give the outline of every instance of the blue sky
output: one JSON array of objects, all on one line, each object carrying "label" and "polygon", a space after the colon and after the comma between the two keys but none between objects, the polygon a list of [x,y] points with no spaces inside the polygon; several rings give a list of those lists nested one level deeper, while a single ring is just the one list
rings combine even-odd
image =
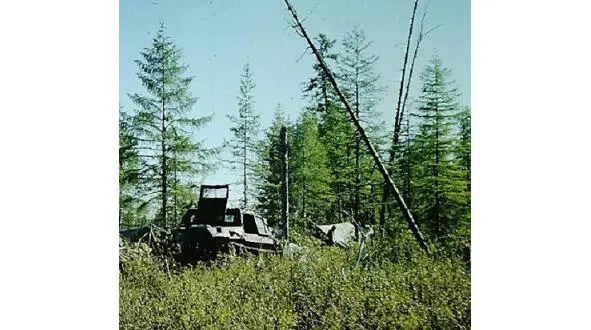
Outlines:
[{"label": "blue sky", "polygon": [[[189,65],[189,73],[195,76],[192,93],[198,100],[193,110],[195,116],[214,115],[212,123],[195,133],[196,139],[205,139],[209,146],[219,146],[225,138],[230,138],[229,123],[226,114],[236,112],[240,77],[245,63],[249,60],[256,85],[254,94],[255,110],[261,114],[263,127],[269,126],[276,104],[280,102],[291,119],[295,119],[307,102],[301,98],[302,83],[311,77],[314,58],[310,53],[298,59],[306,47],[306,42],[289,27],[290,18],[282,0],[179,0],[175,1],[157,0],[120,0],[119,50],[120,79],[119,92],[120,102],[128,112],[133,108],[126,93],[144,92],[136,77],[137,68],[134,62],[142,49],[149,46],[161,20],[166,24],[166,32],[183,52],[185,63]],[[359,25],[372,43],[371,52],[379,57],[374,70],[382,76],[381,84],[388,86],[376,108],[383,113],[383,119],[391,125],[409,19],[413,4],[413,0],[325,0],[321,1],[291,0],[299,16],[306,19],[304,24],[310,36],[322,32],[340,43],[345,33],[351,30],[355,24]],[[419,2],[418,18],[427,5],[426,29],[442,24],[423,41],[415,70],[419,73],[430,58],[436,53],[452,72],[452,77],[462,95],[461,103],[470,105],[470,0],[432,0]],[[229,183],[238,181],[238,175],[222,168],[203,179],[205,183]],[[240,189],[238,186],[231,188],[231,198],[237,197]],[[420,85],[418,75],[414,79],[414,96]]]}]

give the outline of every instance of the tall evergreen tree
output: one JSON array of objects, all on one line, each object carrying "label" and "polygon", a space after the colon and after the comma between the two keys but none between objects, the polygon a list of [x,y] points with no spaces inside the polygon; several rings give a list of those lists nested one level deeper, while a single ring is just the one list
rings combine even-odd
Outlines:
[{"label": "tall evergreen tree", "polygon": [[273,120],[270,127],[266,131],[263,138],[259,144],[258,153],[258,157],[261,161],[261,166],[256,167],[256,181],[260,183],[257,192],[257,211],[267,218],[269,225],[274,226],[280,222],[281,208],[281,157],[279,141],[281,127],[284,126],[288,127],[288,146],[292,141],[290,125],[280,104],[275,109]]},{"label": "tall evergreen tree", "polygon": [[[339,79],[343,90],[357,117],[372,140],[376,149],[381,150],[385,141],[384,122],[379,119],[381,114],[374,109],[378,98],[378,94],[384,89],[378,85],[380,76],[374,72],[373,66],[378,61],[378,56],[369,54],[371,42],[367,40],[363,31],[356,25],[351,32],[347,33],[343,41],[343,54],[340,58],[339,65]],[[362,199],[369,199],[373,200],[377,197],[376,190],[367,188],[378,182],[371,182],[376,171],[373,159],[367,153],[359,135],[355,132],[352,137],[354,158],[354,183],[352,195],[353,199],[352,204],[355,218],[359,218]],[[375,195],[370,197],[370,193]]]},{"label": "tall evergreen tree", "polygon": [[346,111],[335,103],[330,103],[326,110],[320,113],[320,119],[318,133],[322,142],[325,146],[327,155],[327,165],[331,172],[333,180],[330,184],[334,202],[332,206],[332,214],[337,217],[337,220],[342,220],[342,211],[350,211],[354,208],[351,202],[352,190],[350,189],[354,186],[355,168],[350,165],[353,163],[353,139],[355,132],[347,117]]},{"label": "tall evergreen tree", "polygon": [[459,128],[456,140],[456,145],[454,155],[455,162],[459,168],[458,181],[463,182],[462,186],[464,189],[458,189],[455,197],[458,201],[458,205],[455,214],[458,223],[457,228],[454,234],[454,243],[460,243],[461,247],[465,247],[466,243],[470,241],[471,201],[471,113],[469,107],[465,107],[458,113],[458,122]]},{"label": "tall evergreen tree", "polygon": [[415,114],[419,123],[419,131],[412,143],[418,154],[417,162],[413,168],[413,190],[416,197],[413,201],[414,208],[422,221],[426,223],[428,227],[421,227],[428,229],[432,237],[438,239],[444,238],[454,230],[459,224],[459,214],[466,204],[465,181],[462,175],[461,169],[454,160],[454,136],[452,130],[457,124],[458,104],[456,100],[458,93],[449,80],[450,71],[444,68],[440,59],[435,56],[422,74],[423,86],[419,101],[420,105]]},{"label": "tall evergreen tree", "polygon": [[188,116],[197,100],[191,95],[190,87],[193,77],[185,74],[188,66],[181,63],[181,52],[164,32],[164,24],[161,24],[150,48],[146,48],[140,52],[140,59],[135,61],[139,68],[138,77],[146,90],[145,94],[133,94],[129,96],[137,107],[134,119],[134,130],[137,134],[138,148],[142,160],[143,186],[145,201],[151,203],[158,200],[156,223],[167,229],[175,223],[173,216],[176,205],[173,200],[178,201],[192,194],[191,189],[194,185],[195,175],[204,173],[211,168],[209,161],[215,150],[205,148],[202,141],[193,141],[192,133],[210,121],[212,116],[195,118]]},{"label": "tall evergreen tree", "polygon": [[331,173],[327,166],[327,157],[325,147],[320,140],[318,129],[318,119],[313,109],[307,109],[302,112],[295,128],[292,146],[290,153],[290,170],[292,173],[290,180],[291,205],[299,211],[300,215],[305,216],[309,215],[318,220],[325,218],[329,209],[331,202],[330,188],[329,184],[331,180]]},{"label": "tall evergreen tree", "polygon": [[252,93],[254,92],[255,85],[249,63],[245,63],[244,70],[240,82],[240,91],[238,97],[238,115],[227,115],[233,125],[230,129],[233,134],[233,139],[226,142],[226,147],[230,148],[233,158],[230,162],[231,169],[242,172],[242,194],[241,203],[243,208],[247,208],[250,204],[248,202],[253,189],[249,185],[254,174],[254,169],[256,162],[256,146],[258,142],[258,136],[260,129],[260,115],[255,113],[253,109],[254,102]]}]

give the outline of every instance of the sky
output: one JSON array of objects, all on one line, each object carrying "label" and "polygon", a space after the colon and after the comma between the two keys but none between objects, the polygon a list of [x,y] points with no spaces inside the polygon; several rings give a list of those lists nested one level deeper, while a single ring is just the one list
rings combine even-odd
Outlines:
[{"label": "sky", "polygon": [[[120,82],[119,87],[119,102],[127,112],[134,108],[127,94],[145,92],[136,76],[138,66],[134,63],[142,49],[150,46],[160,22],[164,22],[167,33],[182,51],[184,63],[189,66],[188,73],[195,76],[192,86],[192,94],[198,100],[190,114],[199,117],[213,114],[213,122],[195,132],[195,139],[204,140],[207,146],[218,146],[230,137],[230,123],[226,115],[237,112],[237,99],[240,79],[245,63],[249,62],[256,86],[254,93],[254,110],[260,114],[263,127],[268,127],[278,102],[292,121],[297,119],[299,112],[308,102],[301,97],[302,84],[312,76],[312,69],[315,59],[310,50],[302,56],[307,44],[290,26],[290,16],[282,0],[178,0],[174,1],[156,0],[121,0],[119,15]],[[381,76],[380,84],[386,87],[376,108],[388,125],[392,125],[409,21],[413,4],[413,0],[325,0],[321,1],[291,0],[309,35],[326,34],[340,44],[344,35],[358,25],[372,43],[369,52],[380,57],[373,69]],[[416,96],[420,86],[419,74],[430,58],[436,55],[442,59],[444,66],[451,70],[451,77],[461,94],[460,103],[470,106],[470,0],[432,0],[419,1],[418,20],[426,8],[425,30],[441,25],[423,40],[415,67],[411,96]],[[202,179],[201,183],[212,184],[234,183],[239,181],[239,174],[219,166],[215,172]],[[235,185],[230,188],[230,198],[234,200],[239,196],[240,186]]]}]

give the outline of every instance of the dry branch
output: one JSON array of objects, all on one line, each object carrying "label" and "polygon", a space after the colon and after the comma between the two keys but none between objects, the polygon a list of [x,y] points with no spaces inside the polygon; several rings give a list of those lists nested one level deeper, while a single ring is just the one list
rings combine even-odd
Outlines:
[{"label": "dry branch", "polygon": [[288,0],[284,0],[287,8],[294,20],[293,28],[304,38],[315,55],[321,67],[326,74],[330,82],[342,103],[343,103],[353,122],[356,128],[366,145],[378,168],[384,179],[388,185],[400,207],[407,222],[415,238],[421,247],[429,254],[430,250],[423,237],[409,209],[406,205],[401,195],[371,142],[360,124],[358,119],[349,104],[346,98],[340,89],[334,77],[325,62],[323,58],[307,34],[299,19],[293,7]]},{"label": "dry branch", "polygon": [[[401,108],[398,126],[398,130],[400,130],[400,124],[403,118],[405,108],[409,93],[410,86],[413,75],[414,67],[420,45],[420,44],[425,36],[439,27],[441,25],[438,25],[426,32],[423,32],[424,26],[424,22],[427,12],[425,11],[421,20],[421,23],[419,33],[414,51],[413,57],[410,65],[409,72],[408,80],[406,84],[405,93]],[[399,134],[399,132],[395,134]]]}]

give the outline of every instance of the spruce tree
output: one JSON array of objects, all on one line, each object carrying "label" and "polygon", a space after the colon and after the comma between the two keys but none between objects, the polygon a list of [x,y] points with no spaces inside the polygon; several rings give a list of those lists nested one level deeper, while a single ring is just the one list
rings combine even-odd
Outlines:
[{"label": "spruce tree", "polygon": [[258,136],[260,129],[260,115],[255,113],[253,109],[254,104],[253,97],[253,93],[255,85],[249,63],[245,63],[244,70],[240,82],[240,91],[238,97],[238,115],[227,115],[233,125],[230,129],[234,137],[224,145],[231,150],[232,159],[229,161],[231,170],[240,171],[242,178],[242,194],[241,203],[243,208],[249,207],[249,196],[253,193],[253,188],[249,184],[254,175],[254,169],[256,162],[256,146],[258,142]]},{"label": "spruce tree", "polygon": [[449,80],[450,71],[444,68],[440,59],[435,56],[422,74],[423,86],[418,109],[414,115],[418,120],[418,132],[412,143],[416,153],[416,162],[412,168],[413,176],[413,204],[419,219],[428,226],[421,227],[428,230],[433,239],[445,239],[458,225],[460,221],[458,217],[466,204],[465,185],[461,170],[454,158],[454,145],[455,137],[452,130],[457,124],[458,104],[456,100],[458,95],[457,91]]},{"label": "spruce tree", "polygon": [[197,99],[191,96],[190,87],[193,77],[186,74],[188,66],[181,63],[181,52],[164,32],[164,24],[161,24],[151,46],[140,52],[140,59],[136,60],[139,70],[137,75],[145,89],[145,94],[136,93],[129,96],[137,107],[134,117],[134,130],[137,134],[143,176],[142,185],[143,195],[147,203],[157,202],[156,224],[168,229],[175,224],[174,211],[178,204],[187,201],[191,196],[196,174],[203,174],[211,168],[209,160],[215,150],[205,148],[203,142],[193,140],[193,132],[211,120],[211,116],[197,117],[189,116]]}]

